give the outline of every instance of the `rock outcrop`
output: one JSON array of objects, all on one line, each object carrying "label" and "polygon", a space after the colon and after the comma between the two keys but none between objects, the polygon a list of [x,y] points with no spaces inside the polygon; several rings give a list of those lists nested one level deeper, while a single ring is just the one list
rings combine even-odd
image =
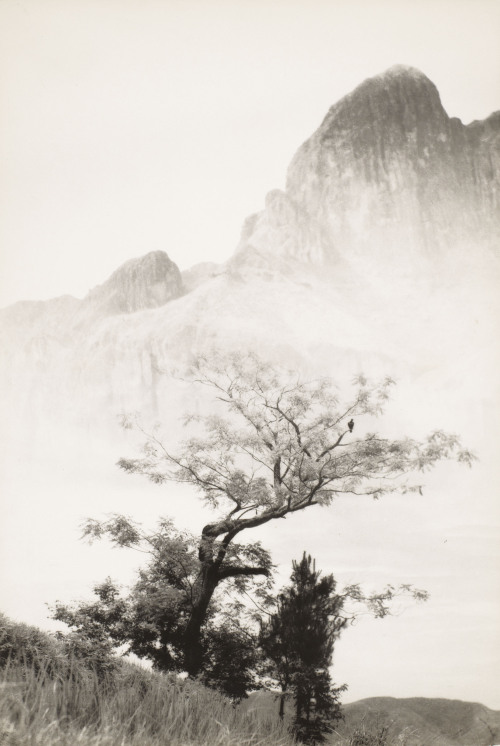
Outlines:
[{"label": "rock outcrop", "polygon": [[471,246],[497,249],[500,230],[500,111],[484,121],[465,125],[458,119],[449,117],[443,107],[436,87],[424,74],[412,68],[397,66],[380,75],[367,80],[331,108],[317,131],[299,148],[288,169],[286,192],[270,192],[265,210],[246,221],[240,243],[240,251],[250,248],[285,255],[315,263],[334,264],[343,258],[353,262],[405,264],[460,252]]},{"label": "rock outcrop", "polygon": [[[224,266],[205,262],[182,274],[166,253],[157,251],[125,263],[82,300],[67,297],[36,303],[19,303],[0,312],[0,390],[5,391],[7,409],[48,412],[78,410],[90,415],[89,400],[99,415],[127,408],[155,410],[167,393],[160,372],[209,347],[255,349],[265,356],[295,365],[299,360],[318,372],[362,369],[393,372],[401,365],[423,366],[421,360],[446,360],[454,350],[464,348],[463,360],[469,361],[471,341],[491,346],[493,319],[490,303],[499,271],[491,249],[500,232],[499,139],[500,113],[466,126],[445,114],[436,87],[421,73],[409,68],[395,68],[366,82],[331,108],[318,130],[300,147],[289,167],[286,190],[269,192],[264,211],[245,220],[237,253]],[[404,282],[388,280],[398,262],[408,271]]]},{"label": "rock outcrop", "polygon": [[181,274],[176,264],[162,251],[153,251],[139,258],[130,260],[118,268],[109,278],[106,282],[90,291],[84,302],[105,314],[129,313],[150,308],[157,308],[178,297],[183,293],[183,287]]}]

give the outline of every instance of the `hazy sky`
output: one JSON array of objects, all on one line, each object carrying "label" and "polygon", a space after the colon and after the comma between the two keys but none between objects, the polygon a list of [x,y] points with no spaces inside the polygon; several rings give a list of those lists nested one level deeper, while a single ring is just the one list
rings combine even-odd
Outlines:
[{"label": "hazy sky", "polygon": [[436,83],[447,111],[466,122],[487,116],[500,105],[500,4],[497,0],[426,0],[384,2],[331,0],[0,0],[0,100],[2,123],[0,138],[0,232],[1,260],[0,305],[70,293],[81,297],[128,258],[162,248],[184,269],[201,260],[222,261],[233,252],[245,216],[262,208],[266,191],[284,185],[287,166],[298,146],[320,123],[330,105],[362,81],[398,62],[418,67]]}]

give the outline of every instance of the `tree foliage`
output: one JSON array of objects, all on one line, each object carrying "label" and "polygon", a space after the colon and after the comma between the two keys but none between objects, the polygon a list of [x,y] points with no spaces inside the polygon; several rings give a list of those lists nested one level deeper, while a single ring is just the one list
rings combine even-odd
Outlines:
[{"label": "tree foliage", "polygon": [[[73,630],[64,639],[103,667],[111,665],[115,652],[130,653],[150,661],[157,671],[185,671],[184,646],[185,631],[192,609],[192,590],[200,569],[196,539],[187,532],[177,532],[170,520],[160,520],[156,531],[148,533],[132,520],[121,515],[114,515],[102,522],[88,520],[84,526],[84,536],[91,540],[107,536],[116,546],[134,549],[144,552],[148,560],[138,572],[137,580],[126,593],[109,578],[94,587],[94,601],[73,604],[56,603],[52,609],[53,618],[66,623]],[[234,699],[240,699],[257,686],[258,656],[256,636],[246,624],[239,598],[251,591],[264,599],[268,594],[269,579],[235,578],[231,579],[212,597],[200,636],[202,660],[199,676],[205,684],[217,689]],[[241,561],[241,557],[257,557],[270,568],[270,559],[259,544],[241,548],[236,544],[230,549],[233,561]]]},{"label": "tree foliage", "polygon": [[[374,384],[360,375],[355,381],[353,398],[343,404],[332,381],[324,379],[305,381],[295,374],[280,371],[250,355],[243,356],[198,358],[188,371],[187,380],[211,392],[215,407],[210,414],[185,417],[186,439],[175,449],[168,448],[158,429],[148,433],[136,418],[123,417],[123,426],[139,428],[146,440],[140,457],[119,459],[119,466],[128,473],[141,473],[157,484],[167,481],[192,485],[215,514],[214,520],[206,524],[197,539],[180,534],[164,522],[158,534],[143,535],[129,519],[116,515],[108,522],[89,521],[85,533],[94,539],[106,535],[118,546],[145,545],[153,559],[135,586],[133,602],[122,616],[134,631],[131,649],[154,660],[158,667],[184,668],[193,677],[210,668],[209,628],[214,640],[214,628],[220,609],[216,598],[225,587],[245,594],[252,585],[265,595],[271,568],[270,555],[256,542],[241,544],[236,541],[241,533],[314,506],[328,506],[339,495],[379,497],[388,492],[420,490],[422,486],[406,481],[410,473],[428,470],[444,458],[470,463],[473,456],[461,447],[457,437],[435,430],[422,443],[411,438],[391,439],[370,432],[359,436],[357,424],[361,418],[371,420],[381,414],[394,381],[388,378]],[[119,638],[122,623],[113,621],[110,627]],[[213,664],[211,669],[216,677],[223,667]],[[221,637],[221,645],[236,644]],[[240,629],[239,640],[244,641],[244,632]]]}]

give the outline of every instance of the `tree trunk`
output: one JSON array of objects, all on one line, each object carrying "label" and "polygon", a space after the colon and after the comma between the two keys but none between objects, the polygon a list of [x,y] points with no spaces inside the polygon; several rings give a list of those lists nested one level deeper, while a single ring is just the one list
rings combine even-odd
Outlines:
[{"label": "tree trunk", "polygon": [[[219,583],[227,578],[243,575],[269,575],[269,568],[265,567],[231,566],[224,567],[223,564],[227,549],[234,536],[247,525],[249,521],[242,522],[239,526],[235,522],[223,521],[205,526],[202,532],[198,554],[201,565],[200,573],[192,589],[192,612],[186,627],[184,639],[184,650],[185,668],[189,675],[194,677],[199,674],[203,661],[203,654],[201,642],[201,629],[205,621],[208,608],[216,588]],[[214,550],[214,544],[216,539],[223,534],[227,534],[216,552]],[[252,521],[257,525],[268,521],[267,517],[264,521],[261,517],[258,522]]]},{"label": "tree trunk", "polygon": [[285,699],[286,693],[283,689],[280,697],[279,716],[280,720],[284,720],[285,704]]},{"label": "tree trunk", "polygon": [[185,631],[184,644],[184,653],[186,670],[190,676],[195,676],[199,674],[202,664],[201,628],[205,620],[208,607],[219,581],[217,570],[211,565],[206,564],[201,570],[200,576],[193,590],[193,607],[191,615]]}]

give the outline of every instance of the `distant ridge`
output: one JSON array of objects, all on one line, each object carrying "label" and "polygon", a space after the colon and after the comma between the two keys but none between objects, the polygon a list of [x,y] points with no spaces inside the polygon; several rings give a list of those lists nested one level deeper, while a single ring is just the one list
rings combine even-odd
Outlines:
[{"label": "distant ridge", "polygon": [[339,732],[363,726],[369,730],[383,724],[387,725],[391,734],[395,735],[405,732],[407,746],[421,746],[428,744],[434,746],[491,746],[500,742],[500,711],[492,710],[481,704],[448,699],[419,697],[402,699],[389,697],[375,697],[358,701],[344,706],[345,723],[339,728]]},{"label": "distant ridge", "polygon": [[[389,743],[398,743],[398,737],[405,746],[493,746],[500,743],[500,711],[492,710],[478,703],[467,702],[442,698],[430,698],[418,697],[412,698],[372,697],[341,706],[345,720],[338,722],[330,741],[332,745],[346,738],[356,730],[373,734],[386,727]],[[277,711],[278,706],[276,696],[269,692],[252,693],[241,705],[244,709],[262,711],[263,715],[269,715]]]}]

